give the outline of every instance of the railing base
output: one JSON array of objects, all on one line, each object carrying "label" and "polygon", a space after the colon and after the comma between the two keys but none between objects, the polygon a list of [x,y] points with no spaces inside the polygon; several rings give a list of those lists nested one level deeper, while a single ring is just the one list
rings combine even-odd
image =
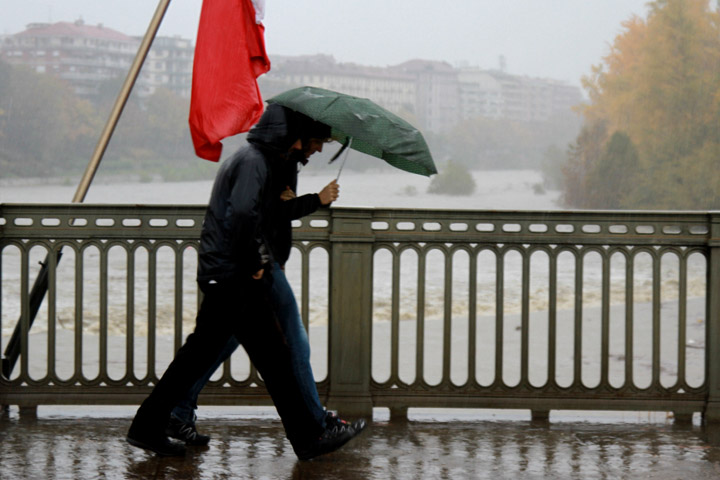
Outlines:
[{"label": "railing base", "polygon": [[403,406],[401,407],[390,407],[389,412],[390,410],[390,422],[395,422],[400,423],[408,421],[408,407]]},{"label": "railing base", "polygon": [[720,402],[710,401],[707,404],[705,409],[702,414],[703,424],[709,424],[720,425]]},{"label": "railing base", "polygon": [[360,417],[372,420],[372,412],[373,406],[371,397],[369,395],[365,397],[354,395],[339,395],[335,394],[330,396],[327,403],[327,408],[331,410],[336,410],[340,416],[349,418],[354,417]]},{"label": "railing base", "polygon": [[548,410],[531,410],[531,423],[549,423],[550,411]]},{"label": "railing base", "polygon": [[692,424],[693,412],[677,411],[673,411],[673,423],[676,425],[687,425]]},{"label": "railing base", "polygon": [[21,419],[28,420],[33,420],[38,418],[37,412],[38,408],[36,404],[32,406],[19,406],[19,414]]}]

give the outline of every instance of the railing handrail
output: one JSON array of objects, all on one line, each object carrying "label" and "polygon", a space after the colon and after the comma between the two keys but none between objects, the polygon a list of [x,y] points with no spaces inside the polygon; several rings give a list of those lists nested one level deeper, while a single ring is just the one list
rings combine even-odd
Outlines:
[{"label": "railing handrail", "polygon": [[[495,241],[500,236],[513,243],[522,243],[528,239],[542,243],[570,243],[580,238],[596,244],[610,242],[652,244],[656,243],[705,245],[719,239],[711,238],[711,224],[720,224],[720,211],[603,211],[599,210],[573,211],[458,210],[355,207],[333,207],[301,220],[301,228],[295,228],[296,234],[318,232],[322,229],[310,227],[310,222],[345,215],[361,214],[370,216],[373,222],[401,222],[422,219],[427,223],[438,222],[501,222],[526,227],[535,223],[542,223],[552,226],[560,226],[572,223],[584,223],[606,229],[615,225],[654,228],[648,233],[603,231],[590,233],[576,232],[518,232],[505,230],[483,231],[473,230],[452,232],[453,239],[470,238],[476,242],[488,239]],[[21,238],[31,231],[36,238],[76,238],[80,237],[125,235],[136,232],[143,236],[162,238],[198,235],[206,209],[206,205],[38,204],[0,203],[0,217],[5,223],[0,225],[0,232],[4,238]],[[432,241],[444,241],[447,237],[442,232],[418,230],[390,229],[373,229],[373,235],[379,239],[417,239],[426,238]],[[113,217],[140,220],[139,225],[98,225],[94,222]],[[59,220],[58,225],[16,224],[18,220],[27,218],[50,218]],[[150,221],[159,216],[170,221],[168,225],[152,225]],[[192,220],[194,225],[173,225],[172,221]],[[663,232],[661,227],[680,227],[681,231]],[[78,218],[83,218],[88,222],[73,227]],[[704,228],[699,231],[691,231],[692,227]]]}]

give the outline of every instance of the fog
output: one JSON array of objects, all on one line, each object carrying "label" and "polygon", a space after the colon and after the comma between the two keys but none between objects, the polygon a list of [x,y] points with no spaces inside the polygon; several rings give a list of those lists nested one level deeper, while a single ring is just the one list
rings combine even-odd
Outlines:
[{"label": "fog", "polygon": [[[598,63],[621,28],[621,23],[634,15],[645,15],[647,0],[461,0],[450,2],[419,0],[308,0],[301,2],[290,0],[266,0],[265,35],[268,53],[278,55],[330,54],[339,61],[379,66],[393,65],[416,58],[462,63],[486,68],[497,68],[499,56],[505,56],[509,73],[564,80],[579,85],[580,77],[589,73],[591,66]],[[0,34],[19,33],[28,23],[83,20],[89,24],[100,24],[131,35],[143,35],[159,2],[148,0],[4,0],[0,17]],[[195,39],[202,0],[172,0],[158,35],[177,35]]]},{"label": "fog", "polygon": [[[441,176],[452,161],[471,171],[508,170],[541,171],[544,179],[538,189],[560,191],[563,208],[701,210],[720,208],[720,132],[716,126],[720,113],[720,25],[717,0],[543,0],[460,0],[453,2],[418,0],[306,1],[266,0],[264,21],[267,50],[273,68],[258,80],[264,99],[302,83],[327,82],[320,86],[371,98],[409,121],[424,133]],[[0,66],[0,183],[30,177],[53,177],[73,186],[89,160],[122,80],[120,72],[81,91],[68,77],[97,74],[100,79],[112,66],[104,64],[92,72],[81,55],[78,65],[51,63],[63,53],[26,45],[15,36],[32,23],[81,22],[138,37],[144,34],[159,3],[146,0],[5,0],[0,18],[0,45],[16,45]],[[187,126],[192,51],[202,0],[172,0],[157,35],[187,40],[180,82],[169,81],[131,96],[99,170],[99,179],[184,181],[213,179],[215,167],[195,157]],[[226,157],[243,141],[240,136],[224,141]],[[366,169],[364,160],[350,162],[350,169]],[[402,76],[402,88],[383,85]],[[46,81],[54,70],[66,80]],[[355,78],[372,79],[358,87]],[[47,66],[36,63],[37,58],[46,58]],[[421,80],[430,71],[432,80]]]}]

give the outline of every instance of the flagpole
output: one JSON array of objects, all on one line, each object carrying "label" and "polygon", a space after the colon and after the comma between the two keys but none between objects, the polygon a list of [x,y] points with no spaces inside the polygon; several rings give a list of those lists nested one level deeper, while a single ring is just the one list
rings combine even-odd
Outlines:
[{"label": "flagpole", "polygon": [[[160,0],[157,8],[121,89],[92,156],[71,203],[82,203],[84,200],[124,108],[164,16],[171,0]],[[29,297],[28,332],[32,325],[49,286],[48,269],[53,255],[48,253],[34,282]],[[22,329],[22,314],[9,341],[2,359],[0,373],[8,379],[22,351],[21,333]],[[59,263],[62,253],[59,249],[55,258],[55,264]]]},{"label": "flagpole", "polygon": [[71,203],[82,203],[86,197],[90,184],[94,177],[127,101],[138,76],[170,2],[170,0],[160,0],[157,8],[119,94],[95,149]]}]

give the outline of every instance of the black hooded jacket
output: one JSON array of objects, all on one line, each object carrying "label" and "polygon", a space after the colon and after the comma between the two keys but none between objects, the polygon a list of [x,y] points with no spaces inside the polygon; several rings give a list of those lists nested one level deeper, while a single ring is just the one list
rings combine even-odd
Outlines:
[{"label": "black hooded jacket", "polygon": [[274,260],[283,266],[288,259],[292,245],[292,221],[301,218],[314,212],[321,206],[319,195],[315,193],[303,195],[289,200],[282,201],[279,196],[288,186],[294,193],[297,189],[297,179],[299,163],[305,163],[305,159],[300,152],[291,156],[275,174],[273,180],[273,222],[270,229],[270,237],[269,241]]},{"label": "black hooded jacket", "polygon": [[[280,195],[286,188],[290,188],[293,192],[297,192],[297,178],[299,166],[309,163],[301,151],[294,151],[278,170],[274,176],[273,181],[274,220],[270,230],[270,245],[275,261],[283,266],[289,257],[292,245],[292,221],[313,213],[321,206],[320,197],[317,193],[304,195],[288,200],[281,200]],[[331,128],[325,124],[315,121],[303,115],[299,115],[303,118],[301,133],[301,139],[304,146],[312,138],[324,140],[331,136]]]},{"label": "black hooded jacket", "polygon": [[260,120],[250,131],[247,138],[248,144],[242,147],[221,165],[216,177],[202,227],[197,278],[199,282],[217,281],[248,278],[272,260],[270,240],[273,236],[272,227],[276,221],[273,210],[277,205],[275,201],[279,194],[273,186],[273,175],[288,163],[288,150],[303,135],[301,130],[307,118],[277,105],[269,105]]}]

